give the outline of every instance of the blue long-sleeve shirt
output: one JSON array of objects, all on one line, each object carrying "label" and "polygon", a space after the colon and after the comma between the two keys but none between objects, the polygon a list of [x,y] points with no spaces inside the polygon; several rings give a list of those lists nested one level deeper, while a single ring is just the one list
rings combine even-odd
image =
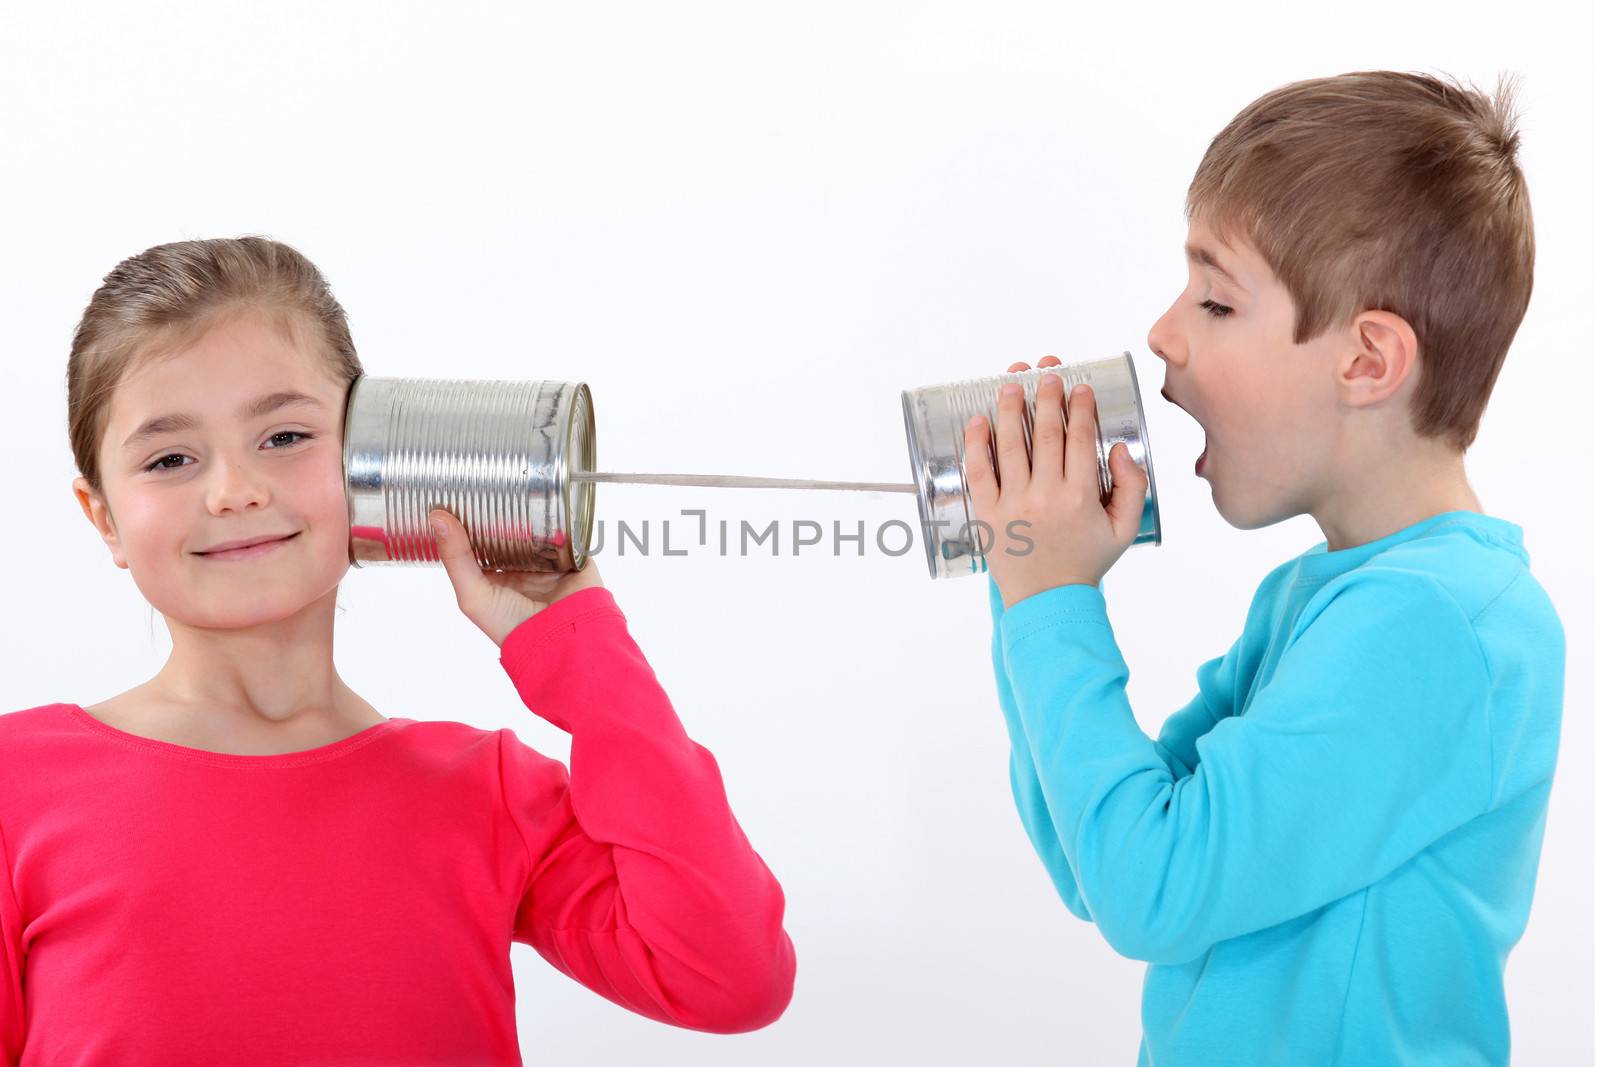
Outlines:
[{"label": "blue long-sleeve shirt", "polygon": [[1166,720],[1154,742],[1139,729],[1125,696],[1127,673],[1098,587],[1079,584],[1050,589],[1005,608],[991,578],[992,667],[1011,740],[1011,787],[1026,831],[1069,911],[1093,923],[1117,953],[1149,962],[1143,988],[1140,1066],[1507,1064],[1511,1047],[1502,973],[1529,916],[1558,747],[1565,653],[1564,630],[1545,592],[1530,572],[1519,525],[1474,512],[1454,511],[1432,517],[1374,542],[1331,553],[1321,544],[1269,572],[1253,598],[1242,633],[1226,653],[1199,666],[1197,696]]}]

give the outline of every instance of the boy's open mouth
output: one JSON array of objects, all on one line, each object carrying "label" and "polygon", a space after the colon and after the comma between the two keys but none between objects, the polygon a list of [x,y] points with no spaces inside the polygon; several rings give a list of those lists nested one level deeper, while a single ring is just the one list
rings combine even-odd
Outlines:
[{"label": "boy's open mouth", "polygon": [[[1209,435],[1207,434],[1204,447],[1195,464],[1195,472],[1197,476],[1201,475],[1209,453]],[[1180,402],[1168,392],[1164,385],[1160,391],[1162,397],[1190,415],[1199,425],[1199,420]],[[1201,423],[1203,431],[1205,426]]]}]

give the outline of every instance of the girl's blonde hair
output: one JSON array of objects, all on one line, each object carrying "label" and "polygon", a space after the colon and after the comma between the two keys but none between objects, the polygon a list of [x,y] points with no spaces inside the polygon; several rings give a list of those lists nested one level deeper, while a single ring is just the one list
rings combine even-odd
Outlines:
[{"label": "girl's blonde hair", "polygon": [[118,384],[129,374],[147,364],[176,354],[224,317],[246,310],[263,314],[292,343],[297,325],[309,325],[322,342],[317,347],[332,380],[348,385],[364,372],[352,342],[345,313],[319,270],[296,249],[265,237],[251,236],[183,241],[153,246],[117,264],[94,293],[75,330],[66,372],[69,438],[78,470],[98,495],[105,497],[97,454],[107,426],[110,400]]}]

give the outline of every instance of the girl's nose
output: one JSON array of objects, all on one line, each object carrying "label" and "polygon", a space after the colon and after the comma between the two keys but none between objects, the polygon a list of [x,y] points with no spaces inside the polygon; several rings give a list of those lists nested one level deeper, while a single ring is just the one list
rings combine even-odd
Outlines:
[{"label": "girl's nose", "polygon": [[262,479],[244,465],[220,462],[216,465],[222,473],[211,475],[213,482],[206,487],[209,502],[215,509],[230,510],[243,510],[253,501],[262,505],[271,498]]}]

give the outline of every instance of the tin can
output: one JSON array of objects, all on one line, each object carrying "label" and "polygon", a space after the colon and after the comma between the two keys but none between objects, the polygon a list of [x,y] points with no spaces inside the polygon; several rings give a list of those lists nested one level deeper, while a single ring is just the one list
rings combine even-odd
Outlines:
[{"label": "tin can", "polygon": [[1061,375],[1068,393],[1075,384],[1086,383],[1094,390],[1096,421],[1095,447],[1102,505],[1109,502],[1113,483],[1108,459],[1114,445],[1121,441],[1149,479],[1135,544],[1160,544],[1160,529],[1155,480],[1141,400],[1132,355],[1125,351],[1119,357],[1004,374],[902,391],[902,407],[929,571],[932,578],[955,577],[987,571],[983,550],[1003,550],[1004,531],[992,531],[977,522],[965,476],[965,424],[975,414],[985,414],[991,429],[991,456],[999,390],[1007,382],[1017,381],[1024,389],[1023,436],[1026,451],[1031,461],[1037,384],[1044,373]]},{"label": "tin can", "polygon": [[357,567],[376,564],[440,564],[437,547],[426,520],[430,509],[444,507],[462,521],[480,567],[496,570],[562,572],[582,569],[588,558],[593,519],[594,483],[570,480],[571,472],[594,470],[596,451],[592,398],[586,383],[568,381],[377,378],[361,375],[351,385],[346,400],[343,461],[350,530],[350,562]]}]

